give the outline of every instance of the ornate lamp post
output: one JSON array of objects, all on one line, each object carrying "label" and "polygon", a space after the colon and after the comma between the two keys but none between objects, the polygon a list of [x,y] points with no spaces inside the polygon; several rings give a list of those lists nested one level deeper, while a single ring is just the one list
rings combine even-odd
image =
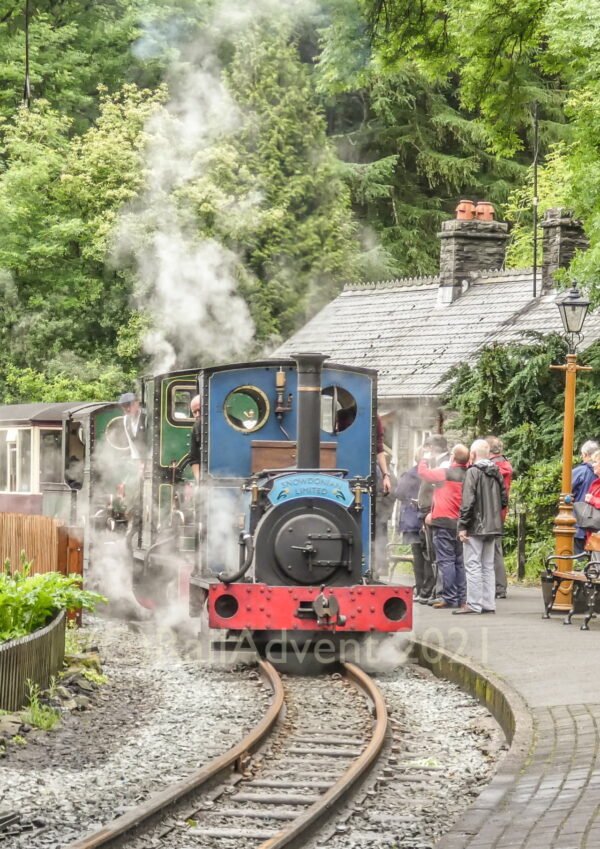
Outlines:
[{"label": "ornate lamp post", "polygon": [[553,529],[555,536],[555,554],[559,556],[572,555],[574,546],[573,542],[576,522],[573,512],[573,505],[571,487],[574,430],[576,375],[578,370],[590,370],[590,368],[577,365],[576,348],[583,338],[581,331],[590,302],[581,295],[574,284],[569,291],[557,297],[556,301],[561,317],[568,346],[567,361],[565,365],[551,367],[565,372],[565,399],[563,433],[562,478],[562,491],[560,496],[559,511],[555,519]]}]

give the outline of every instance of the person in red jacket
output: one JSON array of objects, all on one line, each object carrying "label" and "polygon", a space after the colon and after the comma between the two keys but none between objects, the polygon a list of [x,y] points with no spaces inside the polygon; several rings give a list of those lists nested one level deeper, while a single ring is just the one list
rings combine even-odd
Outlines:
[{"label": "person in red jacket", "polygon": [[[496,464],[501,472],[507,495],[508,497],[513,474],[512,465],[503,452],[504,449],[502,440],[494,436],[485,437],[490,447],[490,452],[489,459]],[[507,594],[507,577],[503,554],[502,541],[502,536],[496,536],[494,558],[495,582],[495,598],[506,598]],[[502,521],[505,521],[508,507],[502,511]]]},{"label": "person in red jacket", "polygon": [[446,468],[429,468],[427,455],[419,462],[417,472],[423,479],[434,484],[432,507],[429,519],[432,529],[437,562],[442,578],[442,589],[441,600],[431,606],[436,609],[463,607],[466,600],[466,582],[463,558],[463,547],[457,538],[457,522],[460,511],[462,495],[462,487],[469,458],[469,450],[466,446],[459,444],[454,446],[450,458],[450,466]]}]

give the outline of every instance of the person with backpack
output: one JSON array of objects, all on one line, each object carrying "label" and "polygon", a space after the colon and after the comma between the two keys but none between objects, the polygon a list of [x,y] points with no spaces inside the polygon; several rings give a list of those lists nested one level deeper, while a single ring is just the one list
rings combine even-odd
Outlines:
[{"label": "person with backpack", "polygon": [[459,518],[457,525],[459,539],[464,545],[464,557],[467,586],[467,599],[465,605],[453,611],[453,614],[472,614],[495,613],[495,576],[494,563],[495,539],[503,533],[502,511],[507,507],[508,499],[502,475],[498,466],[489,459],[490,447],[486,440],[478,439],[471,446],[471,464],[465,474]]}]

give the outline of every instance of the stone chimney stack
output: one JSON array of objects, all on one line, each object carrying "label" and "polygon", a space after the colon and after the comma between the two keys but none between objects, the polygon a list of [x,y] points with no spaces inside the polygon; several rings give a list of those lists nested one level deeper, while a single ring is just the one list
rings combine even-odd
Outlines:
[{"label": "stone chimney stack", "polygon": [[557,270],[568,267],[577,249],[585,250],[589,243],[584,233],[582,224],[579,220],[574,218],[572,212],[562,207],[546,210],[541,226],[543,234],[542,286],[543,290],[552,289],[556,284],[554,274]]},{"label": "stone chimney stack", "polygon": [[461,293],[463,280],[468,280],[471,273],[503,268],[504,263],[508,224],[494,220],[495,210],[491,203],[484,202],[474,203],[468,200],[461,200],[456,209],[457,214],[456,219],[443,222],[441,232],[437,234],[441,241],[440,254],[440,287],[438,297],[438,305],[451,304]]}]

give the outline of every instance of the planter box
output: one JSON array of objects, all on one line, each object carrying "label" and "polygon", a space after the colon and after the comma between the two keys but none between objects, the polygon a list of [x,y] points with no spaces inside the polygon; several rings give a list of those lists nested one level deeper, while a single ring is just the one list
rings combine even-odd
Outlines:
[{"label": "planter box", "polygon": [[43,689],[49,686],[51,677],[59,672],[63,668],[65,644],[65,611],[60,611],[49,624],[24,637],[0,643],[0,710],[16,711],[26,705],[28,698],[27,680],[31,680]]}]

